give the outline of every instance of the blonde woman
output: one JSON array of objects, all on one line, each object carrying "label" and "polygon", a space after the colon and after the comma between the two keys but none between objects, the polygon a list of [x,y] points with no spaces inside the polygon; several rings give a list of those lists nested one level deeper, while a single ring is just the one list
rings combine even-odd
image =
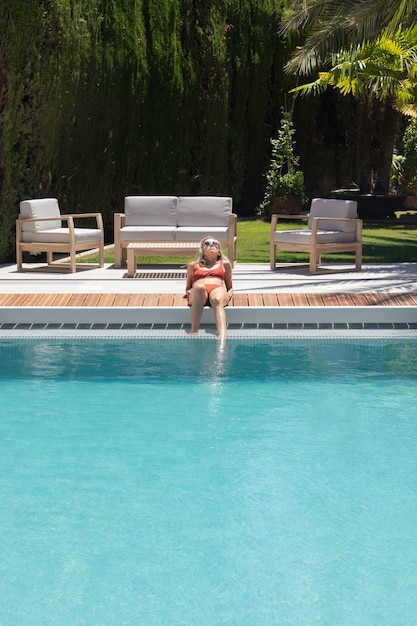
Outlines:
[{"label": "blonde woman", "polygon": [[223,254],[219,241],[211,237],[206,237],[200,243],[200,250],[196,260],[187,265],[186,297],[191,308],[191,334],[198,334],[204,307],[207,303],[213,308],[219,340],[226,336],[226,315],[224,309],[228,304],[233,295],[232,280],[232,269],[230,261]]}]

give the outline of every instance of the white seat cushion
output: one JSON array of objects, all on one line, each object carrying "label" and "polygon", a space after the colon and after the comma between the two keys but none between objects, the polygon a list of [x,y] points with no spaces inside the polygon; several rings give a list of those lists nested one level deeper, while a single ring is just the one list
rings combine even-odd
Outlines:
[{"label": "white seat cushion", "polygon": [[120,242],[139,242],[146,241],[150,242],[167,241],[174,241],[174,237],[175,227],[171,226],[126,226],[120,229]]},{"label": "white seat cushion", "polygon": [[228,238],[228,227],[206,227],[208,226],[201,227],[193,226],[187,227],[178,227],[175,231],[175,241],[194,241],[198,242],[205,237],[211,237],[219,239],[221,241],[226,241]]},{"label": "white seat cushion", "polygon": [[125,226],[145,226],[149,227],[160,226],[170,226],[175,227],[177,224],[177,205],[178,199],[174,196],[129,196],[124,199]]},{"label": "white seat cushion", "polygon": [[214,236],[215,232],[211,232],[211,227],[227,227],[229,222],[229,216],[232,211],[232,198],[228,197],[218,197],[197,196],[193,197],[179,197],[177,210],[178,214],[178,227],[206,227],[203,236],[208,233]]},{"label": "white seat cushion", "polygon": [[[69,243],[69,228],[57,228],[45,231],[37,232],[22,232],[22,241],[29,243],[45,243],[54,244],[52,243],[64,244]],[[97,242],[97,245],[101,240],[102,233],[100,229],[81,228],[74,228],[75,242],[77,244],[92,242]]]},{"label": "white seat cushion", "polygon": [[26,219],[57,218],[46,222],[23,222],[22,227],[22,231],[39,232],[49,230],[57,229],[61,228],[62,224],[60,217],[60,212],[58,200],[54,198],[46,198],[40,199],[27,200],[20,202],[20,217],[24,220]]},{"label": "white seat cushion", "polygon": [[[288,243],[306,245],[310,245],[311,239],[311,230],[301,230],[274,231],[274,242],[283,244]],[[349,232],[325,230],[317,230],[317,242],[321,244],[330,243],[346,243],[355,241],[355,233]]]}]

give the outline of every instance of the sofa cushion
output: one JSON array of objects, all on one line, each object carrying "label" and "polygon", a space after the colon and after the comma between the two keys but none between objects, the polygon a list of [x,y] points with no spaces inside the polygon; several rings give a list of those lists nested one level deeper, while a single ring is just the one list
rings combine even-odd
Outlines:
[{"label": "sofa cushion", "polygon": [[24,219],[49,218],[57,218],[44,222],[22,222],[22,232],[39,232],[61,228],[62,224],[60,217],[60,212],[58,200],[54,198],[44,198],[42,199],[37,199],[27,200],[20,202],[20,217]]},{"label": "sofa cushion", "polygon": [[209,234],[216,235],[212,231],[211,227],[227,227],[229,222],[229,216],[232,211],[232,198],[228,197],[204,196],[197,196],[193,197],[179,197],[177,210],[178,214],[178,227],[201,227],[205,228],[203,236],[208,233]]},{"label": "sofa cushion", "polygon": [[190,241],[197,242],[206,237],[211,237],[219,239],[221,241],[227,241],[228,237],[228,228],[224,227],[210,227],[209,229],[206,227],[187,227],[178,227],[175,231],[175,240],[186,242]]},{"label": "sofa cushion", "polygon": [[177,224],[177,197],[173,196],[129,196],[124,199],[125,226],[170,226],[175,227]]},{"label": "sofa cushion", "polygon": [[[308,226],[311,230],[312,224],[312,217],[357,218],[357,202],[350,200],[327,199],[317,198],[313,198],[311,205]],[[357,225],[353,222],[340,222],[336,219],[333,221],[319,222],[319,226],[320,230],[342,231],[351,233],[355,231]]]},{"label": "sofa cushion", "polygon": [[174,241],[174,236],[175,228],[171,226],[126,226],[120,229],[120,241],[123,242],[133,242],[131,243],[146,241],[150,242],[169,241]]},{"label": "sofa cushion", "polygon": [[[310,245],[311,239],[311,231],[300,229],[298,230],[275,231],[274,236],[274,243],[288,243],[302,245]],[[317,241],[319,244],[332,243],[346,243],[355,241],[355,233],[339,231],[323,230],[317,230]]]},{"label": "sofa cushion", "polygon": [[[69,243],[70,240],[68,228],[57,228],[55,229],[50,229],[47,231],[33,232],[22,232],[22,241],[30,243],[47,243],[51,244],[56,243]],[[75,242],[77,244],[92,242],[97,242],[97,244],[101,241],[102,233],[100,229],[80,228],[74,228]]]}]

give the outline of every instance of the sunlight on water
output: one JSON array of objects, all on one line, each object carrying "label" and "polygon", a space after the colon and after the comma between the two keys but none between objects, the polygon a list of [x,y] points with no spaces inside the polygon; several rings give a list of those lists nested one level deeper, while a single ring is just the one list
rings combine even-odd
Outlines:
[{"label": "sunlight on water", "polygon": [[417,453],[417,342],[275,340],[208,342],[203,340],[53,341],[0,342],[0,389],[3,413],[0,423],[1,544],[0,625],[223,625],[363,625],[415,624],[417,581]]}]

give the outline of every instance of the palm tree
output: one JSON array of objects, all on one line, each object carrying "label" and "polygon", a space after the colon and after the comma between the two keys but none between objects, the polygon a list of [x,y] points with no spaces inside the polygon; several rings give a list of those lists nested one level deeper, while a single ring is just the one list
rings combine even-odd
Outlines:
[{"label": "palm tree", "polygon": [[397,30],[400,25],[406,28],[414,25],[417,15],[417,0],[294,0],[290,3],[288,12],[282,23],[282,32],[292,34],[303,32],[306,38],[302,46],[297,49],[287,65],[287,69],[290,73],[305,74],[322,65],[326,58],[342,49],[347,49],[351,46],[374,41],[386,30],[390,32]]},{"label": "palm tree", "polygon": [[[330,69],[320,72],[317,80],[300,86],[293,90],[303,95],[321,92],[329,87],[337,88],[343,95],[352,95],[360,104],[360,138],[359,151],[361,163],[359,185],[362,192],[388,193],[390,188],[392,159],[400,114],[417,117],[417,25],[407,29],[399,28],[391,34],[387,31],[373,42],[349,48],[331,56]],[[374,131],[372,114],[378,107],[382,121],[378,134]],[[375,140],[379,134],[380,138],[375,149]],[[372,167],[372,148],[375,154]],[[376,184],[373,188],[373,178]]]}]

